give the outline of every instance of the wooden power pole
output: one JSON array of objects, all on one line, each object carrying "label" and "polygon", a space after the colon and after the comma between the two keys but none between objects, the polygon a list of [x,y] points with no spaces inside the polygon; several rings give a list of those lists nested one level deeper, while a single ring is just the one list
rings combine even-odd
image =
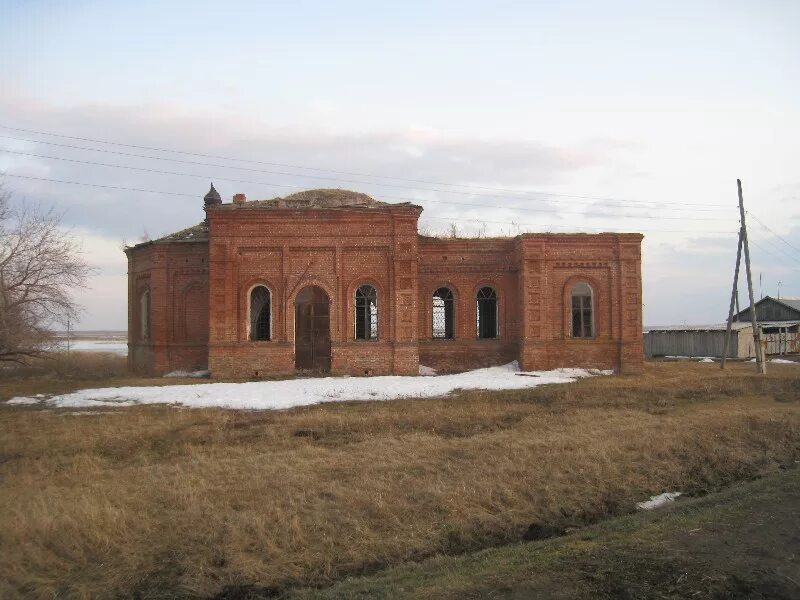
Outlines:
[{"label": "wooden power pole", "polygon": [[738,239],[738,244],[735,269],[728,319],[727,320],[726,334],[724,340],[724,345],[723,354],[721,362],[721,369],[725,369],[730,343],[730,337],[735,305],[738,315],[738,283],[743,241],[743,227],[740,227]]},{"label": "wooden power pole", "polygon": [[745,264],[745,268],[747,279],[751,319],[755,348],[755,355],[758,371],[762,374],[766,374],[766,364],[764,360],[763,349],[761,342],[761,334],[757,318],[754,297],[750,258],[744,206],[741,180],[737,179],[737,183],[741,225],[742,245],[744,252]]}]

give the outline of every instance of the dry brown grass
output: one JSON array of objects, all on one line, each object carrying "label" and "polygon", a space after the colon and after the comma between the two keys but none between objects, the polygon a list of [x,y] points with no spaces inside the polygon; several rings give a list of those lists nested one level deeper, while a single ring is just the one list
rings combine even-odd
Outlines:
[{"label": "dry brown grass", "polygon": [[699,493],[800,461],[800,367],[775,365],[766,379],[755,376],[751,365],[735,365],[724,377],[714,365],[651,363],[642,377],[595,378],[573,384],[510,392],[471,392],[444,399],[335,404],[278,412],[243,412],[146,407],[94,413],[5,407],[0,412],[0,507],[0,597],[152,597],[207,596],[248,585],[265,592],[297,585],[325,585],[340,577],[443,552],[451,553],[518,540],[532,521],[574,526],[631,510],[634,502],[665,489]]},{"label": "dry brown grass", "polygon": [[92,387],[135,385],[165,385],[195,383],[203,383],[203,379],[190,379],[131,376],[127,369],[127,358],[113,353],[72,351],[68,353],[62,351],[50,353],[42,357],[31,359],[29,363],[23,366],[15,365],[4,365],[0,367],[0,402],[16,396],[25,396],[39,393],[56,394]]},{"label": "dry brown grass", "polygon": [[24,365],[6,364],[0,372],[0,381],[50,378],[91,380],[96,379],[106,379],[114,377],[123,377],[127,375],[127,360],[125,356],[105,352],[57,351],[29,359],[28,363]]}]

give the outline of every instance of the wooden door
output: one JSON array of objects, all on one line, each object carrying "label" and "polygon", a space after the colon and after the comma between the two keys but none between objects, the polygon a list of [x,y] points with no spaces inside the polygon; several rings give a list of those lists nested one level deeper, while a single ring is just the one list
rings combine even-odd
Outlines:
[{"label": "wooden door", "polygon": [[330,303],[326,292],[317,286],[310,286],[303,289],[297,296],[295,302],[296,311],[295,330],[295,369],[310,369],[326,371],[330,370],[331,356],[330,325]]}]

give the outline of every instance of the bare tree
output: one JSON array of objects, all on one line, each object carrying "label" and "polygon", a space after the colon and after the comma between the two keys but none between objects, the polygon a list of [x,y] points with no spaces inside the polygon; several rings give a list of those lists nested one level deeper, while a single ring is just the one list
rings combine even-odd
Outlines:
[{"label": "bare tree", "polygon": [[12,206],[10,193],[0,184],[0,362],[24,363],[28,358],[41,355],[54,346],[53,327],[76,317],[80,310],[70,294],[70,288],[83,287],[91,270],[83,259],[76,240],[61,228],[61,217],[51,209],[44,209],[38,205],[24,202],[17,206]]}]

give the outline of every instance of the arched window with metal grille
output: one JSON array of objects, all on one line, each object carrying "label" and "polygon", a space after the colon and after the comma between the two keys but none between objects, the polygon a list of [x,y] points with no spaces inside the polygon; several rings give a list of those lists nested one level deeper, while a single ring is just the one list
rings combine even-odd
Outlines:
[{"label": "arched window with metal grille", "polygon": [[454,298],[452,290],[447,287],[441,287],[434,292],[432,299],[432,337],[436,339],[454,339],[455,320],[454,309]]},{"label": "arched window with metal grille", "polygon": [[481,288],[478,292],[476,298],[476,314],[477,338],[496,338],[498,334],[498,323],[497,294],[494,288],[487,286]]},{"label": "arched window with metal grille", "polygon": [[362,285],[357,288],[355,295],[355,338],[363,340],[373,340],[378,338],[378,296],[377,291],[372,285]]},{"label": "arched window with metal grille", "polygon": [[252,341],[267,341],[271,340],[271,295],[269,289],[262,285],[258,285],[251,290],[250,295],[249,326],[250,324],[249,339]]},{"label": "arched window with metal grille", "polygon": [[589,338],[594,337],[593,308],[593,290],[587,283],[581,282],[572,286],[571,293],[571,321],[572,325],[571,332],[573,338]]}]

